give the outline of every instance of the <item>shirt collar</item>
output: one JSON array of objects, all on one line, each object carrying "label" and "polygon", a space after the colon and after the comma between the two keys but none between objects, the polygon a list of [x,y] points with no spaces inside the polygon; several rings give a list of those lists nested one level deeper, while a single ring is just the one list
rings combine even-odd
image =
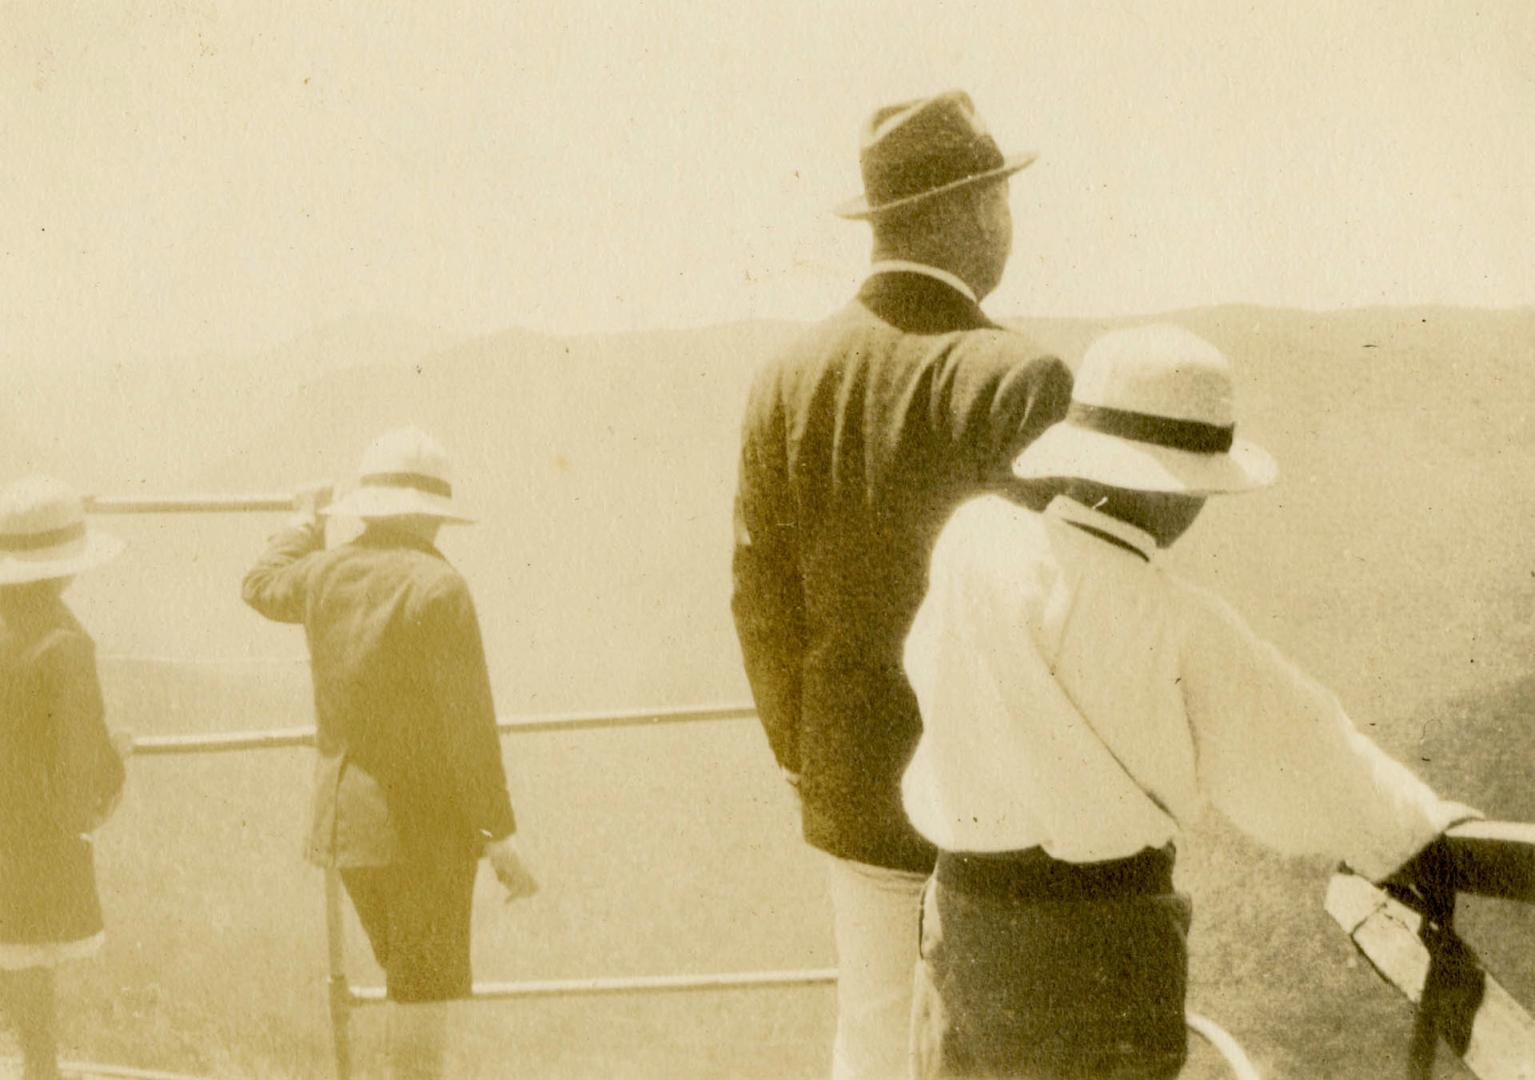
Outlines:
[{"label": "shirt collar", "polygon": [[920,274],[940,281],[957,291],[975,305],[979,302],[974,290],[958,276],[944,269],[913,261],[894,259],[884,259],[872,263],[866,277],[871,277],[883,273],[901,272]]},{"label": "shirt collar", "polygon": [[1155,558],[1158,550],[1155,540],[1149,533],[1109,515],[1100,512],[1066,495],[1057,495],[1045,509],[1046,515],[1074,525],[1105,533],[1129,546],[1149,563]]}]

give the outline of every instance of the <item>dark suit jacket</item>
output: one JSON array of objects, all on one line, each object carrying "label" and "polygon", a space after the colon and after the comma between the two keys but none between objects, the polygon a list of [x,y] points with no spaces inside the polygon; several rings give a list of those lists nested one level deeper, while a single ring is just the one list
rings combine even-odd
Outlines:
[{"label": "dark suit jacket", "polygon": [[318,757],[308,857],[321,865],[362,866],[478,855],[485,838],[499,838],[515,831],[478,620],[464,581],[434,547],[403,532],[375,524],[353,542],[325,551],[319,527],[299,527],[279,533],[244,580],[243,599],[267,618],[304,625],[310,650],[316,707]]},{"label": "dark suit jacket", "polygon": [[750,396],[744,426],[736,511],[733,609],[747,673],[763,725],[780,765],[799,775],[805,838],[830,854],[886,867],[929,871],[934,851],[909,827],[902,809],[898,782],[921,730],[918,707],[902,671],[902,644],[925,590],[929,551],[944,520],[960,501],[1006,477],[1011,459],[1047,426],[1065,416],[1072,378],[1060,360],[1040,355],[1023,336],[993,325],[977,305],[938,280],[910,272],[874,274],[849,306],[810,332],[759,374]]}]

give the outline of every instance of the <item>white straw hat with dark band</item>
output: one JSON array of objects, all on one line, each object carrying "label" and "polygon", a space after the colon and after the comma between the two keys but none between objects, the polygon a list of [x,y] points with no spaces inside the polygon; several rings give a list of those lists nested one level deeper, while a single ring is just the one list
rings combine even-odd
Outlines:
[{"label": "white straw hat with dark band", "polygon": [[1132,490],[1197,494],[1233,493],[1264,487],[1277,480],[1278,467],[1270,455],[1255,444],[1236,437],[1230,362],[1213,344],[1178,326],[1155,325],[1110,332],[1093,341],[1084,356],[1075,380],[1072,400],[1066,419],[1048,429],[1013,462],[1013,473],[1023,479],[1078,478]]},{"label": "white straw hat with dark band", "polygon": [[448,523],[471,523],[473,519],[460,513],[455,506],[448,458],[442,447],[429,435],[417,428],[409,427],[386,432],[370,444],[363,456],[356,488],[322,512],[328,514],[374,519],[416,515],[436,517]]},{"label": "white straw hat with dark band", "polygon": [[107,563],[122,551],[123,543],[117,538],[87,526],[82,500],[67,484],[47,476],[31,476],[15,482],[0,493],[0,586],[23,584],[71,576]]}]

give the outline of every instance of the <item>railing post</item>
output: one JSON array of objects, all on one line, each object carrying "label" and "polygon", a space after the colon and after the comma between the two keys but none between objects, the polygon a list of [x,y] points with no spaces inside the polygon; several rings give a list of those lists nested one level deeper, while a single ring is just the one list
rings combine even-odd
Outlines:
[{"label": "railing post", "polygon": [[353,1003],[351,990],[345,970],[345,949],[340,877],[336,867],[326,867],[324,871],[328,968],[328,988],[329,1008],[333,1037],[336,1080],[351,1080],[352,1074],[350,1031],[350,1014]]}]

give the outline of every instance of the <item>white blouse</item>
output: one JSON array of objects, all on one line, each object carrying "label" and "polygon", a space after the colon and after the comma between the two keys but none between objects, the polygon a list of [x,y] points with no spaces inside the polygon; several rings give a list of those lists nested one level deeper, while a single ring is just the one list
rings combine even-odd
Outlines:
[{"label": "white blouse", "polygon": [[948,522],[934,550],[928,591],[905,645],[905,668],[920,705],[924,731],[902,782],[906,812],[919,832],[944,850],[985,852],[1041,847],[1055,858],[1079,863],[1115,859],[1168,842],[1210,802],[1255,839],[1285,854],[1335,856],[1367,876],[1384,877],[1467,810],[1439,799],[1422,781],[1356,730],[1335,697],[1260,638],[1221,600],[1160,568],[1153,539],[1144,532],[1061,496],[1039,515],[998,496],[983,496],[965,503]]}]

